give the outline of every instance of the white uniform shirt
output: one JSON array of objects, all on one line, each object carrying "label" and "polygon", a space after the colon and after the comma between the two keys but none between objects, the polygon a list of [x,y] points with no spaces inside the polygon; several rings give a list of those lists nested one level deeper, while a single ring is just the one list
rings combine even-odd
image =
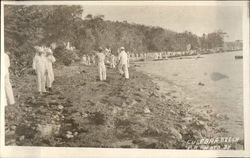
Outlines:
[{"label": "white uniform shirt", "polygon": [[46,66],[47,60],[46,62],[46,57],[43,55],[40,56],[36,54],[33,60],[33,69],[35,69],[37,71],[41,72],[45,72],[46,70],[46,68],[47,64]]},{"label": "white uniform shirt", "polygon": [[4,71],[5,75],[6,75],[10,74],[9,73],[10,62],[9,57],[6,53],[4,53],[5,63],[5,73]]},{"label": "white uniform shirt", "polygon": [[115,57],[112,53],[111,58],[111,60],[114,64],[115,60]]},{"label": "white uniform shirt", "polygon": [[98,64],[100,64],[104,65],[105,63],[105,54],[103,53],[96,53],[97,60]]},{"label": "white uniform shirt", "polygon": [[52,62],[53,64],[56,60],[53,55],[50,55],[46,57],[46,63],[47,65],[46,66],[48,70],[49,71],[53,71]]},{"label": "white uniform shirt", "polygon": [[82,58],[83,62],[86,62],[86,57],[85,54]]},{"label": "white uniform shirt", "polygon": [[125,51],[121,51],[118,57],[118,59],[120,63],[120,64],[125,65],[123,64],[128,64],[128,56],[126,52]]}]

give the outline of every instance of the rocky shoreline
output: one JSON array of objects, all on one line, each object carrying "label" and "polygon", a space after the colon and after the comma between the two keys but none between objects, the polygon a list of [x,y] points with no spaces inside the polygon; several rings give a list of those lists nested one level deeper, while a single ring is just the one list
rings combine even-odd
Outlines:
[{"label": "rocky shoreline", "polygon": [[[203,138],[211,138],[220,137],[226,133],[226,129],[218,128],[216,120],[219,116],[212,111],[211,107],[207,106],[202,106],[199,108],[194,108],[190,105],[168,93],[160,93],[160,87],[155,84],[149,76],[135,70],[133,65],[130,69],[130,74],[131,78],[127,81],[121,78],[116,70],[108,69],[108,77],[106,82],[102,82],[98,81],[97,68],[93,66],[84,66],[78,64],[66,67],[62,66],[55,69],[55,81],[53,91],[44,96],[40,96],[35,93],[36,87],[35,76],[28,73],[22,77],[18,78],[12,78],[15,96],[18,104],[11,106],[7,106],[5,110],[5,129],[6,145],[31,146],[81,147],[127,148],[178,149],[186,149],[190,148],[190,141],[197,141]],[[230,149],[239,149],[243,148],[243,139],[230,145]],[[224,143],[218,144],[223,148]]]}]

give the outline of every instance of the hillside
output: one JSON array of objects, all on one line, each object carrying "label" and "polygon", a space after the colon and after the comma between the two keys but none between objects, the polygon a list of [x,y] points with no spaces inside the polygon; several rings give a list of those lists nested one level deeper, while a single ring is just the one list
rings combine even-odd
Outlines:
[{"label": "hillside", "polygon": [[40,6],[36,5],[28,6],[17,5],[19,6],[10,5],[6,5],[4,9],[4,17],[5,51],[9,51],[12,64],[11,71],[18,75],[22,69],[26,67],[30,67],[34,53],[34,45],[40,45],[51,46],[52,43],[56,44],[56,47],[61,49],[57,55],[58,58],[67,59],[69,56],[65,50],[65,43],[69,43],[76,48],[75,53],[80,57],[84,54],[88,54],[100,46],[105,47],[110,46],[114,54],[120,46],[124,46],[127,51],[138,53],[156,51],[181,51],[186,50],[187,45],[191,43],[192,49],[201,49],[212,48],[222,46],[223,43],[222,32],[220,31],[208,34],[200,37],[188,31],[180,33],[158,27],[154,27],[137,24],[132,24],[125,22],[111,21],[105,20],[104,15],[96,15],[96,16],[89,14],[83,18],[84,8],[76,5],[70,6]]}]

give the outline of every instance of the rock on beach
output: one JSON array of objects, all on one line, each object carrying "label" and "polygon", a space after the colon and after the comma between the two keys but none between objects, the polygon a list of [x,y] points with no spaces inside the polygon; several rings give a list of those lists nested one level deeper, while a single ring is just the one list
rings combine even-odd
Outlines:
[{"label": "rock on beach", "polygon": [[[16,107],[7,106],[5,113],[6,127],[15,132],[5,137],[8,144],[15,144],[12,140],[19,137],[18,145],[23,146],[29,145],[34,146],[59,146],[82,147],[111,147],[134,148],[158,148],[181,149],[185,146],[186,138],[198,137],[214,134],[212,129],[217,128],[209,124],[213,121],[206,112],[197,114],[195,111],[190,110],[190,106],[176,96],[174,100],[168,97],[163,97],[160,91],[160,87],[155,84],[148,75],[141,73],[130,67],[130,72],[131,78],[126,81],[121,79],[116,70],[110,69],[107,70],[107,82],[98,81],[98,73],[96,67],[92,66],[73,65],[66,67],[58,67],[55,71],[55,81],[51,95],[40,97],[34,94],[35,80],[35,76],[28,74],[15,80],[17,82],[15,90],[22,95],[21,99],[17,101]],[[170,93],[163,96],[170,96]],[[30,126],[25,126],[30,123]]]}]

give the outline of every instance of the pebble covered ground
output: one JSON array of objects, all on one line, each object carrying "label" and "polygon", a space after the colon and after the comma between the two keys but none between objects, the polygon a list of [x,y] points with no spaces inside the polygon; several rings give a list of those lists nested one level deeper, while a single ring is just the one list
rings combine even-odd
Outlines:
[{"label": "pebble covered ground", "polygon": [[[107,69],[107,81],[103,82],[98,80],[98,75],[97,68],[93,66],[85,66],[78,64],[70,66],[59,66],[55,68],[55,81],[53,85],[53,91],[43,96],[36,93],[36,76],[30,73],[18,78],[12,78],[13,88],[17,103],[12,106],[7,106],[5,110],[5,145],[30,146],[82,147],[124,148],[136,148],[187,149],[189,140],[195,141],[204,138],[219,137],[228,132],[224,129],[217,127],[216,119],[228,119],[222,116],[219,116],[212,111],[211,107],[207,105],[194,108],[190,105],[168,93],[159,93],[160,87],[153,83],[150,77],[134,70],[133,65],[130,69],[130,79],[126,80],[119,75],[117,70]],[[230,149],[238,149],[243,147],[243,139],[238,143],[233,144]]]}]

